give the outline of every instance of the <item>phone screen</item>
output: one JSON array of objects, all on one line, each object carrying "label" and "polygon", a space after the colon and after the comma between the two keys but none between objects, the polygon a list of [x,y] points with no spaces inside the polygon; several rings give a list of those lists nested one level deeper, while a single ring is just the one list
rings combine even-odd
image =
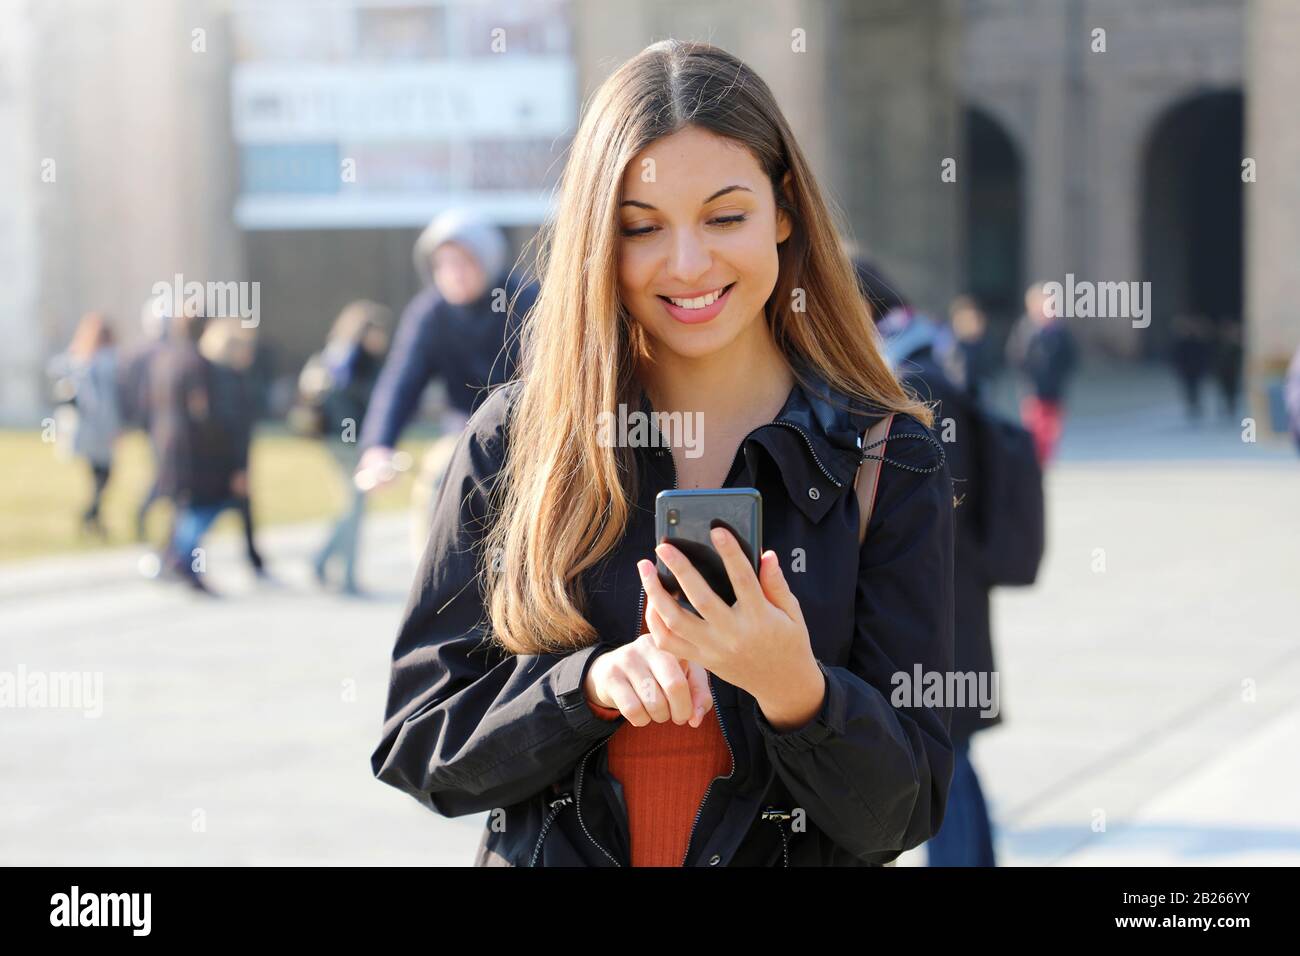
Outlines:
[{"label": "phone screen", "polygon": [[[761,494],[754,488],[721,489],[673,490],[661,492],[656,498],[656,543],[668,540],[685,555],[714,592],[729,605],[735,603],[735,593],[721,556],[712,545],[710,530],[721,526],[733,534],[756,573],[761,552]],[[670,570],[657,557],[656,564],[659,578],[666,590],[677,598],[679,604],[697,614]]]}]

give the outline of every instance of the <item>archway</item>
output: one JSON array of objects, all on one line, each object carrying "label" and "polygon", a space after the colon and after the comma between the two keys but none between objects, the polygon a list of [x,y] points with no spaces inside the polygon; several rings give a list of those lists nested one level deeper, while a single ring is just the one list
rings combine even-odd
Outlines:
[{"label": "archway", "polygon": [[966,170],[964,221],[964,290],[976,298],[985,310],[994,340],[1004,341],[1010,326],[1023,310],[1023,165],[1014,143],[999,121],[979,107],[969,106],[964,110]]},{"label": "archway", "polygon": [[1231,359],[1232,342],[1240,343],[1243,306],[1243,225],[1242,221],[1243,97],[1239,90],[1198,93],[1171,106],[1153,123],[1144,154],[1142,172],[1142,238],[1143,278],[1151,282],[1152,321],[1143,339],[1144,355],[1178,357],[1185,343],[1196,338],[1206,342],[1203,358],[1209,367]]}]

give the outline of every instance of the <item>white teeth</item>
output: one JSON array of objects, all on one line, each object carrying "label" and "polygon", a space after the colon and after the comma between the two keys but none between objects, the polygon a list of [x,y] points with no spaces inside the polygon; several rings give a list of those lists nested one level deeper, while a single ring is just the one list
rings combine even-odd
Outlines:
[{"label": "white teeth", "polygon": [[714,303],[722,293],[724,289],[718,289],[703,296],[690,299],[684,299],[668,297],[673,304],[681,308],[690,309],[700,309],[708,306]]}]

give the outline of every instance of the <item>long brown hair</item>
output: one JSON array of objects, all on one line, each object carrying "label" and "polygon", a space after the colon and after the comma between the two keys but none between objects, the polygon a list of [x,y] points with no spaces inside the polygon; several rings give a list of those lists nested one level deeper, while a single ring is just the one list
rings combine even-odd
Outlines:
[{"label": "long brown hair", "polygon": [[[632,449],[604,447],[598,440],[597,416],[638,400],[635,369],[650,346],[645,333],[620,304],[616,265],[620,188],[626,165],[650,143],[693,125],[748,146],[770,179],[778,205],[792,217],[793,231],[779,249],[779,278],[764,311],[774,340],[789,360],[801,360],[819,371],[832,387],[854,398],[931,423],[931,410],[902,387],[881,356],[873,324],[840,241],[835,219],[768,86],[732,54],[707,44],[667,40],[648,47],[611,75],[594,94],[576,133],[558,189],[558,206],[537,237],[538,298],[520,332],[520,389],[509,422],[509,446],[528,453],[508,455],[495,486],[484,552],[495,557],[483,580],[492,636],[512,653],[563,653],[595,643],[597,632],[583,614],[586,599],[579,577],[609,554],[621,539],[637,493]],[[794,310],[798,290],[803,308]]]}]

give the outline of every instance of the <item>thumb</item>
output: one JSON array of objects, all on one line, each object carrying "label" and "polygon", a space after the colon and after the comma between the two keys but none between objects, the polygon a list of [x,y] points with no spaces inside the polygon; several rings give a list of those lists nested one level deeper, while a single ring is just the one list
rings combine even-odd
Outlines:
[{"label": "thumb", "polygon": [[779,563],[779,559],[774,551],[769,550],[763,553],[760,566],[759,580],[768,601],[779,608],[794,620],[803,620],[797,599],[790,588]]},{"label": "thumb", "polygon": [[687,661],[683,661],[691,694],[692,706],[692,714],[688,724],[692,727],[699,727],[703,721],[704,716],[712,706],[713,702],[708,679],[708,673],[701,665]]}]

